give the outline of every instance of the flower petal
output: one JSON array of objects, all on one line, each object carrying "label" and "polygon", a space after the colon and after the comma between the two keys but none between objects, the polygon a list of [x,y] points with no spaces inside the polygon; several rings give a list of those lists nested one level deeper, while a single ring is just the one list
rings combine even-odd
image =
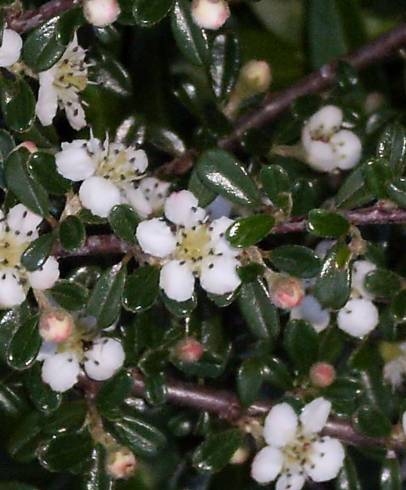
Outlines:
[{"label": "flower petal", "polygon": [[360,140],[356,134],[348,130],[341,130],[334,135],[331,139],[330,142],[336,155],[337,163],[336,162],[337,167],[343,170],[347,170],[353,168],[360,160],[362,152],[362,145]]},{"label": "flower petal", "polygon": [[172,223],[190,228],[205,218],[205,211],[198,206],[198,199],[189,191],[184,190],[172,193],[165,201],[164,209],[165,215]]},{"label": "flower petal", "polygon": [[116,185],[111,182],[110,181],[98,176],[92,176],[85,180],[81,185],[79,191],[79,195],[82,205],[91,211],[94,215],[106,218],[114,206],[121,203],[121,197],[120,192]]},{"label": "flower petal", "polygon": [[200,275],[200,282],[203,289],[211,294],[222,295],[235,291],[241,283],[240,277],[238,276],[237,269],[239,262],[232,257],[222,256],[212,256],[204,259],[202,263]]},{"label": "flower petal", "polygon": [[129,204],[133,207],[136,212],[141,218],[145,218],[152,214],[153,210],[147,197],[141,189],[139,188],[136,189],[130,185],[129,185],[124,188],[124,192],[127,200]]},{"label": "flower petal", "polygon": [[283,462],[283,457],[282,452],[278,449],[270,446],[266,446],[257,453],[253,460],[251,468],[251,475],[254,480],[261,484],[265,484],[275,480],[275,479],[282,470]]},{"label": "flower petal", "polygon": [[147,155],[145,151],[141,149],[137,150],[135,150],[132,148],[128,148],[128,151],[130,159],[135,159],[132,161],[132,165],[140,174],[144,173],[148,166],[148,159]]},{"label": "flower petal", "polygon": [[56,153],[55,158],[57,169],[60,174],[67,179],[74,181],[79,181],[84,180],[92,176],[96,169],[96,165],[85,146],[86,142],[82,143],[82,140],[76,140],[71,143],[62,143],[62,151]]},{"label": "flower petal", "polygon": [[144,196],[148,199],[148,202],[152,209],[152,212],[156,212],[160,210],[164,207],[165,200],[167,197],[171,183],[162,181],[154,177],[148,177],[143,179],[142,179],[139,185],[139,189],[143,192]]},{"label": "flower petal", "polygon": [[40,269],[33,272],[28,272],[28,279],[32,287],[32,288],[42,290],[48,289],[52,287],[59,278],[59,266],[58,262],[55,258],[51,256],[45,262]]},{"label": "flower petal", "polygon": [[84,364],[85,371],[90,378],[99,381],[105,380],[113,376],[117,370],[121,368],[125,360],[125,355],[123,347],[119,341],[111,338],[101,338],[94,341],[92,348],[87,351],[86,354],[87,359]]},{"label": "flower petal", "polygon": [[43,361],[48,358],[55,355],[57,351],[58,346],[55,342],[45,341],[44,341],[41,346],[36,358],[37,361]]},{"label": "flower petal", "polygon": [[364,285],[365,279],[368,273],[373,271],[377,268],[375,264],[367,260],[358,260],[353,263],[352,268],[351,283],[352,289],[356,291],[358,294],[367,299],[371,299],[373,296],[370,292],[366,290]]},{"label": "flower petal", "polygon": [[305,405],[299,417],[302,427],[304,434],[309,434],[316,433],[320,432],[325,425],[329,416],[331,409],[331,402],[322,397],[320,397]]},{"label": "flower petal", "polygon": [[32,241],[38,237],[37,228],[43,220],[43,218],[30,210],[22,204],[18,204],[10,209],[7,218],[7,224],[10,228],[22,242]]},{"label": "flower petal", "polygon": [[289,476],[285,473],[280,476],[276,484],[275,490],[301,490],[301,489],[305,483],[305,477],[297,473],[290,473]]},{"label": "flower petal", "polygon": [[379,314],[375,305],[369,300],[361,298],[363,299],[350,299],[343,308],[339,310],[337,318],[337,324],[339,328],[354,337],[363,337],[369,333],[378,325],[379,319]]},{"label": "flower petal", "polygon": [[52,68],[39,74],[39,87],[38,98],[35,111],[38,118],[43,126],[47,126],[51,124],[56,114],[58,107],[58,96],[54,85],[55,75],[55,69]]},{"label": "flower petal", "polygon": [[344,446],[336,439],[328,437],[324,437],[313,443],[310,448],[309,453],[311,452],[310,461],[306,466],[306,473],[316,482],[321,482],[331,480],[337,476],[343,464],[345,456]]},{"label": "flower petal", "polygon": [[406,411],[405,411],[402,416],[402,427],[405,434],[406,434]]},{"label": "flower petal", "polygon": [[303,299],[300,304],[291,310],[290,319],[302,319],[309,322],[318,333],[324,330],[329,325],[330,321],[330,312],[322,307],[315,297],[311,295],[306,295]]},{"label": "flower petal", "polygon": [[70,104],[64,104],[65,113],[69,123],[71,127],[77,131],[84,128],[87,125],[85,112],[81,104],[79,96],[76,96],[75,99],[70,101]]},{"label": "flower petal", "polygon": [[343,112],[339,107],[332,105],[326,105],[311,116],[306,125],[311,133],[313,139],[325,139],[330,137],[334,133],[338,131],[342,124],[343,120]]},{"label": "flower petal", "polygon": [[163,220],[156,218],[149,220],[143,221],[137,226],[136,235],[137,240],[143,251],[153,256],[163,258],[172,253],[176,248],[176,238],[167,224]]},{"label": "flower petal", "polygon": [[9,268],[5,269],[2,269],[0,273],[0,308],[4,309],[11,308],[20,304],[25,300],[26,294],[23,288],[19,282],[19,278],[18,273],[15,269]]},{"label": "flower petal", "polygon": [[265,420],[264,429],[263,434],[266,442],[271,445],[277,447],[282,447],[286,445],[294,439],[296,435],[298,423],[298,418],[292,407],[287,403],[281,403],[274,406],[270,411]]},{"label": "flower petal", "polygon": [[225,216],[215,220],[211,223],[209,228],[211,241],[210,246],[214,251],[215,254],[225,254],[235,256],[239,254],[239,250],[236,248],[231,246],[227,239],[225,238],[225,234],[227,230],[235,221]]},{"label": "flower petal", "polygon": [[191,299],[193,295],[195,279],[188,263],[184,261],[172,260],[163,266],[160,273],[160,286],[164,291],[167,297],[175,301],[182,302]]},{"label": "flower petal", "polygon": [[18,33],[13,30],[9,29],[4,29],[3,34],[2,43],[0,47],[0,67],[8,67],[12,65],[17,62],[20,57],[23,42],[21,37]]},{"label": "flower petal", "polygon": [[62,353],[59,353],[47,358],[42,365],[42,371],[41,373],[42,379],[45,383],[49,384],[52,389],[57,392],[64,392],[70,389],[76,384],[80,371],[80,366],[75,356],[70,352],[66,352]]},{"label": "flower petal", "polygon": [[306,153],[306,160],[309,165],[316,170],[322,172],[330,172],[336,167],[336,163],[337,159],[333,151],[333,147],[328,143],[322,141],[318,141],[310,140],[306,138],[306,127],[302,134],[302,142],[304,146]]}]

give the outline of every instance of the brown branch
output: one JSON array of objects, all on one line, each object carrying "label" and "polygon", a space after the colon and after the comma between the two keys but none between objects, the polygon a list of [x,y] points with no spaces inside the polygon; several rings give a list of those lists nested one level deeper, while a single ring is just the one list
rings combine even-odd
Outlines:
[{"label": "brown branch", "polygon": [[14,10],[8,10],[6,17],[8,27],[20,33],[26,32],[37,27],[48,20],[68,10],[79,4],[78,0],[50,0],[50,1],[42,5],[37,9],[33,9],[22,12]]},{"label": "brown branch", "polygon": [[130,244],[121,240],[114,235],[92,235],[87,238],[84,246],[72,252],[68,252],[63,249],[59,243],[54,246],[53,255],[57,257],[77,257],[81,256],[115,254],[119,255],[126,254],[131,248]]}]

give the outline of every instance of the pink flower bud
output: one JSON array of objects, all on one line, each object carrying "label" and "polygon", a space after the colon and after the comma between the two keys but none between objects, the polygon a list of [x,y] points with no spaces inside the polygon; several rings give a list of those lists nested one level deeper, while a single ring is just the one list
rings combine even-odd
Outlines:
[{"label": "pink flower bud", "polygon": [[270,293],[272,301],[277,308],[286,309],[292,309],[300,304],[304,297],[304,291],[302,283],[299,279],[289,276],[279,276],[274,280],[272,281]]},{"label": "pink flower bud", "polygon": [[38,147],[37,146],[34,142],[28,140],[23,142],[18,146],[21,147],[26,148],[30,153],[34,153],[38,151]]},{"label": "pink flower bud", "polygon": [[324,388],[330,386],[334,382],[336,377],[336,373],[334,368],[331,364],[324,362],[319,362],[312,365],[309,375],[310,377],[311,383],[315,386],[320,388]]},{"label": "pink flower bud", "polygon": [[60,309],[46,310],[41,316],[39,326],[39,332],[42,338],[47,341],[58,343],[66,341],[72,334],[74,327],[73,318],[65,311]]},{"label": "pink flower bud", "polygon": [[176,344],[175,350],[175,354],[178,359],[183,362],[189,363],[193,363],[199,361],[202,356],[204,352],[204,348],[202,344],[193,337],[187,337]]},{"label": "pink flower bud", "polygon": [[116,21],[120,13],[120,8],[117,0],[85,0],[83,8],[84,15],[87,21],[91,24],[97,27],[103,27],[111,24]]},{"label": "pink flower bud", "polygon": [[106,470],[113,478],[118,479],[126,479],[131,477],[135,472],[137,465],[137,461],[134,455],[131,451],[126,448],[122,448],[109,454],[107,461]]},{"label": "pink flower bud", "polygon": [[193,0],[192,5],[192,16],[195,23],[200,27],[205,29],[216,30],[218,29],[226,22],[230,15],[230,10],[228,4],[225,0]]},{"label": "pink flower bud", "polygon": [[244,83],[252,94],[257,94],[265,92],[269,89],[272,79],[272,75],[270,65],[265,61],[251,60],[244,65],[241,70],[240,76],[242,84]]}]

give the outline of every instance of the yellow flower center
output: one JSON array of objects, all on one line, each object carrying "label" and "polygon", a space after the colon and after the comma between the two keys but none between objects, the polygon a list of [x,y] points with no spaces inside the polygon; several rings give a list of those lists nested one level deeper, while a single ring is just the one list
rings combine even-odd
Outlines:
[{"label": "yellow flower center", "polygon": [[176,252],[176,258],[179,260],[186,260],[197,264],[199,262],[209,254],[210,250],[210,236],[207,225],[200,225],[188,230],[181,230],[178,234],[178,246]]},{"label": "yellow flower center", "polygon": [[310,458],[312,455],[312,443],[316,442],[318,438],[317,436],[312,436],[304,435],[299,433],[295,439],[290,444],[286,446],[282,449],[284,456],[285,466],[288,468],[302,467],[306,464],[310,464]]},{"label": "yellow flower center", "polygon": [[83,91],[86,87],[88,82],[87,71],[84,69],[79,69],[75,62],[73,64],[69,58],[64,58],[60,63],[58,70],[57,76],[54,83],[57,87],[65,89],[68,88],[75,88],[79,92]]},{"label": "yellow flower center", "polygon": [[0,267],[9,268],[19,267],[21,260],[21,256],[27,247],[28,243],[21,243],[16,240],[14,233],[5,232],[0,235]]},{"label": "yellow flower center", "polygon": [[142,176],[133,165],[135,158],[133,157],[129,159],[126,151],[124,148],[120,151],[118,150],[110,151],[108,155],[100,162],[96,171],[96,175],[106,178],[117,184],[131,182],[140,178]]}]

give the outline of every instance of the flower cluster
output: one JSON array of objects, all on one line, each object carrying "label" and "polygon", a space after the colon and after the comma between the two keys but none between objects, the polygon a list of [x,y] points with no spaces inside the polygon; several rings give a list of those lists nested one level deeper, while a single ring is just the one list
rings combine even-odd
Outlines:
[{"label": "flower cluster", "polygon": [[59,277],[59,268],[58,263],[54,257],[49,257],[37,271],[29,272],[21,263],[21,256],[31,242],[38,237],[38,228],[42,221],[42,217],[32,212],[22,204],[18,204],[10,209],[6,216],[0,210],[0,308],[10,308],[20,304],[25,300],[27,293],[30,288],[42,290],[52,287]]},{"label": "flower cluster", "polygon": [[238,258],[239,251],[230,245],[225,236],[226,231],[234,221],[226,217],[222,217],[210,222],[204,209],[198,206],[198,201],[192,193],[186,190],[173,193],[165,200],[164,211],[167,222],[163,219],[155,218],[141,222],[138,226],[136,232],[136,237],[143,251],[155,258],[162,266],[160,274],[160,286],[168,298],[180,302],[189,300],[193,296],[195,281],[195,276],[199,277],[202,288],[211,294],[222,295],[235,291],[240,284],[240,279],[237,273],[237,269],[240,264]]},{"label": "flower cluster", "polygon": [[362,149],[361,141],[355,133],[347,129],[343,129],[344,125],[343,118],[343,112],[338,106],[328,105],[322,108],[314,114],[311,117],[305,124],[302,131],[302,144],[305,154],[306,162],[314,169],[321,172],[331,172],[337,169],[347,170],[355,166],[360,160]]},{"label": "flower cluster", "polygon": [[251,473],[253,478],[260,484],[265,484],[273,481],[277,478],[275,490],[300,490],[308,478],[316,482],[322,482],[330,480],[336,477],[343,464],[345,452],[341,443],[335,438],[321,436],[320,433],[327,421],[331,408],[331,403],[323,398],[317,398],[304,407],[299,417],[288,403],[281,403],[274,406],[266,417],[263,432],[263,436],[267,444],[254,458]]}]

